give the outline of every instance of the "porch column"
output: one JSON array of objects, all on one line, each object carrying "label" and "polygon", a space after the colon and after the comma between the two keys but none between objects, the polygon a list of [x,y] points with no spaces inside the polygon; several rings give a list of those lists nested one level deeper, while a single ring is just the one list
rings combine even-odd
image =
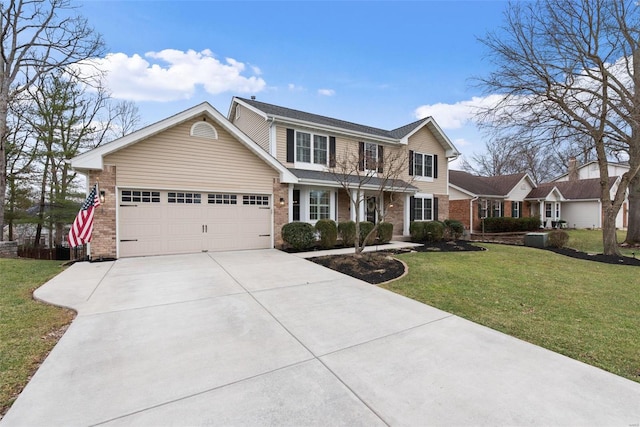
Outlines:
[{"label": "porch column", "polygon": [[406,236],[410,235],[410,227],[411,211],[410,213],[411,205],[410,201],[411,195],[409,194],[405,194],[404,207],[403,206],[404,212],[403,211],[404,218],[403,225],[404,223],[403,235]]},{"label": "porch column", "polygon": [[545,208],[545,203],[544,201],[540,201],[539,208],[539,214],[540,222],[543,228],[547,227],[546,226],[544,218]]}]

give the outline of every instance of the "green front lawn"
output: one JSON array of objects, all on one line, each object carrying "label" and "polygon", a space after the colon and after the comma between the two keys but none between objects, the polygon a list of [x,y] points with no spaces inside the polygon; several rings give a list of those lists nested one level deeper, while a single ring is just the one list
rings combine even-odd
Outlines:
[{"label": "green front lawn", "polygon": [[393,291],[465,318],[606,370],[640,383],[640,298],[640,267],[612,265],[575,259],[538,249],[505,245],[481,244],[489,251],[481,252],[434,253],[413,253],[398,256],[409,265],[409,275],[384,287]]},{"label": "green front lawn", "polygon": [[43,283],[62,271],[59,261],[20,260],[0,259],[0,414],[4,414],[13,402],[39,364],[53,347],[60,337],[54,333],[69,324],[74,316],[73,312],[34,301],[31,293]]},{"label": "green front lawn", "polygon": [[[603,251],[602,230],[597,230],[578,229],[574,230],[567,230],[570,237],[567,246],[580,251],[590,253],[602,253]],[[640,258],[640,250],[634,249],[620,248],[622,255],[633,257],[634,252],[636,257]],[[626,231],[622,230],[617,230],[617,239],[618,243],[624,242],[626,235]]]}]

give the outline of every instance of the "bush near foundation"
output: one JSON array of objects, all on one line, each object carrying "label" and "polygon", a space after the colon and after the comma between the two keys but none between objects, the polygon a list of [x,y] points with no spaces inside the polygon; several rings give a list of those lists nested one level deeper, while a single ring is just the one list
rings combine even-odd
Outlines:
[{"label": "bush near foundation", "polygon": [[428,242],[437,242],[443,240],[444,235],[445,227],[443,223],[439,221],[429,221],[425,223],[425,240]]},{"label": "bush near foundation", "polygon": [[346,221],[338,223],[338,232],[343,244],[343,246],[347,247],[351,247],[355,245],[356,235],[356,225],[354,221]]},{"label": "bush near foundation", "polygon": [[315,229],[319,234],[319,244],[320,248],[325,249],[329,249],[333,248],[336,244],[338,235],[338,228],[334,220],[326,219],[321,219],[316,222]]},{"label": "bush near foundation", "polygon": [[464,231],[464,226],[462,222],[457,220],[448,219],[444,221],[445,231],[445,239],[458,240],[463,235]]},{"label": "bush near foundation", "polygon": [[300,251],[310,249],[315,245],[315,229],[311,224],[303,222],[292,222],[284,225],[282,228],[282,237],[284,241],[290,245],[296,250]]},{"label": "bush near foundation", "polygon": [[488,233],[512,232],[531,231],[539,230],[541,224],[539,218],[530,217],[524,218],[498,217],[490,217],[484,219],[484,231]]},{"label": "bush near foundation", "polygon": [[[366,237],[371,231],[375,226],[372,222],[366,221],[361,221],[360,224],[360,244],[363,244],[364,240]],[[375,243],[376,235],[376,233],[373,233],[369,239],[365,242],[366,245],[370,245]]]},{"label": "bush near foundation", "polygon": [[378,226],[378,236],[379,242],[383,244],[385,243],[389,243],[391,240],[393,236],[393,224],[388,222],[381,222]]}]

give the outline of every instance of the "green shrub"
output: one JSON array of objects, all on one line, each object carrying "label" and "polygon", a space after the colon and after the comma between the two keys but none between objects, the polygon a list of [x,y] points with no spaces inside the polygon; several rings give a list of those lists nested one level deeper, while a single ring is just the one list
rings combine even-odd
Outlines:
[{"label": "green shrub", "polygon": [[[361,221],[359,225],[360,230],[360,244],[362,245],[366,237],[371,231],[376,226],[372,222],[366,221]],[[375,243],[376,233],[373,233],[371,237],[365,242],[365,245],[370,245]]]},{"label": "green shrub", "polygon": [[568,242],[569,238],[569,234],[562,230],[554,230],[548,233],[548,246],[554,248],[561,248],[565,247]]},{"label": "green shrub", "polygon": [[534,231],[540,228],[540,222],[539,218],[530,217],[526,218],[495,217],[484,218],[484,231],[490,233],[511,232]]},{"label": "green shrub", "polygon": [[437,242],[443,240],[445,227],[443,223],[439,221],[429,221],[425,223],[425,240],[428,242]]},{"label": "green shrub", "polygon": [[328,249],[332,248],[336,245],[338,230],[336,223],[332,220],[328,219],[321,219],[316,222],[315,228],[319,235],[319,244],[322,249]]},{"label": "green shrub", "polygon": [[312,248],[315,243],[315,229],[311,224],[303,222],[292,222],[284,225],[282,228],[282,237],[284,241],[290,245],[296,250],[304,250]]},{"label": "green shrub", "polygon": [[422,243],[426,240],[425,237],[425,226],[426,222],[420,221],[414,221],[410,223],[410,230],[411,241],[415,243]]},{"label": "green shrub", "polygon": [[378,234],[379,242],[382,243],[386,243],[390,242],[393,236],[393,224],[388,222],[381,222],[378,226]]},{"label": "green shrub", "polygon": [[458,240],[463,235],[464,231],[464,226],[462,222],[457,220],[448,219],[444,221],[445,231],[445,237],[448,239]]},{"label": "green shrub", "polygon": [[343,245],[346,247],[351,247],[355,245],[356,235],[356,225],[354,221],[347,221],[338,223],[338,232],[342,240]]}]

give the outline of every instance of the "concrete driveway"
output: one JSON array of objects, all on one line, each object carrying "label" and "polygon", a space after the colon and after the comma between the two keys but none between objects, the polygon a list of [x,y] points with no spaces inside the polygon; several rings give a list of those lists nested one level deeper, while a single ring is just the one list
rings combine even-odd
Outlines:
[{"label": "concrete driveway", "polygon": [[125,259],[114,262],[76,264],[36,291],[37,298],[76,309],[78,316],[1,422],[2,426],[183,425],[352,425],[606,425],[637,426],[640,422],[640,385],[565,357],[276,250],[266,250]]}]

